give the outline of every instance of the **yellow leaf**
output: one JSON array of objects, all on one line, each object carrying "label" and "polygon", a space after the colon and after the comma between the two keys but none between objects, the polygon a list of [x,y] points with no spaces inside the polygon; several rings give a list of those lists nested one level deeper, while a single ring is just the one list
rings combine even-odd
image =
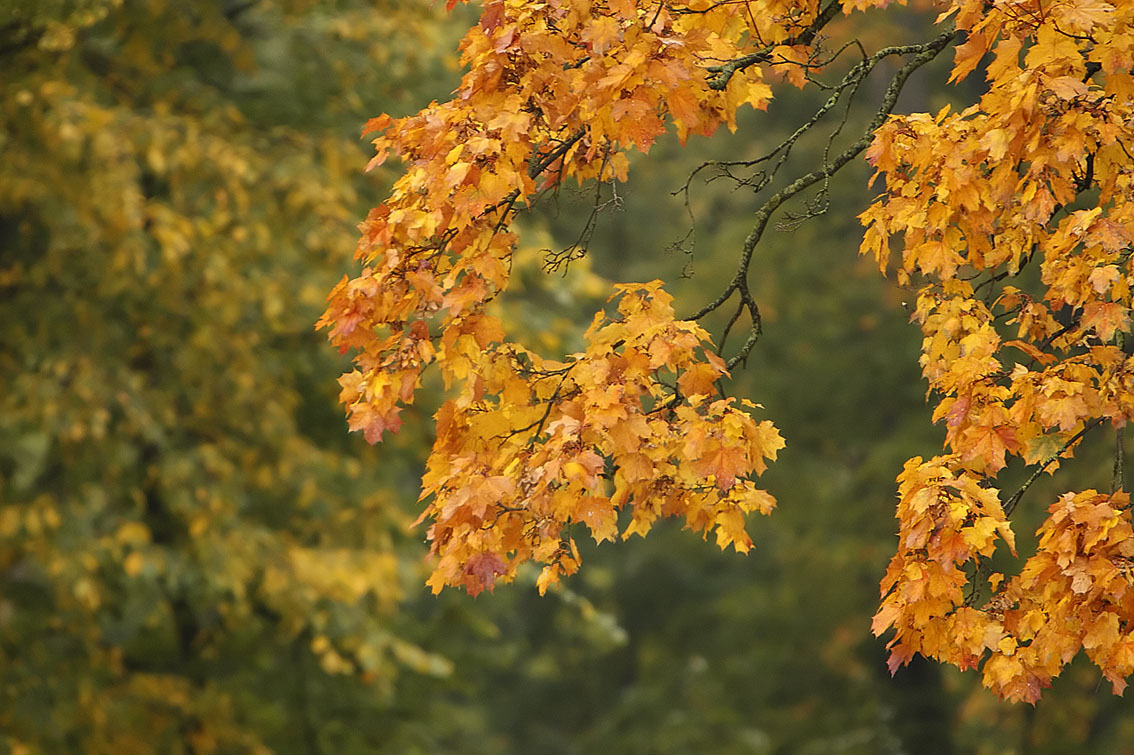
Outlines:
[{"label": "yellow leaf", "polygon": [[142,571],[145,565],[146,561],[143,555],[138,551],[133,551],[123,560],[123,569],[126,574],[130,576],[138,576]]},{"label": "yellow leaf", "polygon": [[683,395],[688,396],[701,394],[708,395],[713,393],[715,382],[720,377],[720,371],[710,364],[702,363],[688,368],[681,376],[677,382]]}]

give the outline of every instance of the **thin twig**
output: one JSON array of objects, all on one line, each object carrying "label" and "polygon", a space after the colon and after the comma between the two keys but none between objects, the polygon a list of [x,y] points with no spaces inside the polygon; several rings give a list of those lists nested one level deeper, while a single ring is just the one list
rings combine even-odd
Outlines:
[{"label": "thin twig", "polygon": [[1117,427],[1115,430],[1115,439],[1114,462],[1112,477],[1111,492],[1112,496],[1119,491],[1125,489],[1125,470],[1124,427]]},{"label": "thin twig", "polygon": [[1100,417],[1090,422],[1071,438],[1054,454],[1041,464],[1023,484],[1007,501],[1004,506],[1005,515],[1009,516],[1020,501],[1027,490],[1046,470],[1051,464],[1055,462],[1069,449],[1078,442],[1091,430],[1102,422],[1104,418]]},{"label": "thin twig", "polygon": [[[753,253],[762,236],[773,213],[787,201],[814,184],[827,179],[864,151],[873,141],[875,131],[883,124],[896,105],[898,97],[910,75],[919,68],[932,60],[958,36],[957,31],[947,31],[926,44],[886,48],[875,54],[867,63],[867,70],[888,55],[915,54],[894,75],[874,116],[859,138],[831,161],[817,169],[800,177],[767,199],[756,213],[755,222],[744,242],[739,266],[733,279],[726,289],[727,295],[717,300],[723,303],[734,290],[747,295],[747,277]],[[759,337],[757,322],[741,350],[726,362],[729,370],[744,361]],[[703,316],[713,309],[703,309],[697,315]]]}]

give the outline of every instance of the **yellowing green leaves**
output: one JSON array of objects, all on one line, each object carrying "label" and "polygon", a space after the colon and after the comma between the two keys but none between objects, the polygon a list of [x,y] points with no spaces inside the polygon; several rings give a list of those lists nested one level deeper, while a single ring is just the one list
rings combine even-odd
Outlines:
[{"label": "yellowing green leaves", "polygon": [[[389,684],[412,646],[391,636],[388,617],[401,595],[401,513],[381,491],[400,475],[396,451],[378,468],[369,449],[353,447],[318,428],[334,425],[334,399],[326,379],[341,363],[309,330],[356,237],[363,157],[349,125],[437,70],[429,57],[417,57],[412,82],[382,63],[383,55],[412,58],[427,11],[364,2],[252,4],[37,0],[0,3],[0,110],[5,113],[0,165],[0,223],[6,239],[0,273],[3,344],[0,348],[0,564],[23,564],[25,589],[4,591],[4,611],[21,618],[3,623],[5,739],[12,750],[264,752],[285,727],[262,717],[295,672],[319,675],[311,640],[325,669],[359,674],[350,681]],[[343,377],[343,399],[359,408],[359,429],[380,430],[399,421],[374,405],[413,392],[413,360],[430,360],[421,332],[410,331],[407,363],[378,381],[363,366]],[[380,338],[367,327],[371,295],[398,295],[365,274],[340,286],[342,334],[369,343]],[[28,678],[56,703],[49,712],[20,692]],[[223,658],[240,646],[239,674]],[[285,672],[262,659],[294,659]],[[361,45],[344,47],[344,26]],[[62,638],[66,654],[49,649]]]}]

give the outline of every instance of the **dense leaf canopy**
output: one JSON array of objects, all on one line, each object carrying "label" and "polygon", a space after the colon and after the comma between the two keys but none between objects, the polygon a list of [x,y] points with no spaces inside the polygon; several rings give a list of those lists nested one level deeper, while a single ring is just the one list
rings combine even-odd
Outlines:
[{"label": "dense leaf canopy", "polygon": [[[1010,579],[987,568],[999,545],[1017,555],[1009,514],[1037,476],[1103,422],[1121,431],[1134,405],[1134,366],[1122,344],[1130,325],[1131,73],[1134,10],[1092,0],[1053,3],[954,1],[938,16],[936,37],[868,52],[847,69],[827,28],[838,15],[887,5],[889,0],[665,3],[491,0],[461,45],[467,72],[453,98],[405,119],[372,118],[364,133],[377,131],[375,166],[394,153],[406,166],[389,199],[368,215],[358,250],[364,270],[334,289],[322,321],[341,350],[354,350],[356,368],[341,380],[352,426],[373,442],[400,427],[400,408],[413,402],[424,369],[435,361],[458,394],[443,405],[423,489],[435,563],[431,586],[459,585],[476,594],[531,560],[543,563],[540,591],[580,565],[570,524],[584,524],[596,540],[645,533],[659,516],[683,516],[687,525],[746,552],[745,513],[769,513],[775,500],[752,482],[783,444],[773,425],[719,392],[722,379],[748,355],[760,334],[760,313],[747,285],[751,254],[771,216],[786,199],[829,178],[864,150],[886,191],[864,214],[864,245],[886,272],[893,243],[901,248],[898,280],[918,289],[915,317],[925,333],[921,363],[946,432],[947,455],[910,461],[899,480],[899,547],[885,579],[874,631],[893,630],[891,669],[918,653],[967,668],[982,665],[985,684],[1007,698],[1032,702],[1079,650],[1085,650],[1120,693],[1134,667],[1133,541],[1119,449],[1109,493],[1068,493],[1052,505],[1036,550]],[[583,352],[550,362],[511,340],[488,306],[507,289],[515,212],[570,179],[612,183],[627,179],[627,150],[646,151],[670,124],[681,139],[735,126],[739,106],[768,107],[776,77],[802,88],[845,68],[829,99],[799,131],[807,131],[843,97],[854,100],[866,75],[889,56],[902,58],[861,137],[843,149],[826,149],[815,166],[766,200],[743,247],[737,272],[720,295],[688,319],[678,319],[659,282],[619,286],[617,313],[597,313]],[[962,80],[989,54],[986,91],[962,112],[889,116],[909,75],[948,48],[956,48],[951,80]],[[721,339],[742,315],[752,323],[747,340],[726,363],[697,321],[732,301],[738,306]],[[996,480],[1011,455],[1036,468],[1036,474],[1003,503]],[[764,188],[767,173],[739,182]],[[795,135],[777,149],[786,158]],[[1021,287],[1033,267],[1040,279]]]}]

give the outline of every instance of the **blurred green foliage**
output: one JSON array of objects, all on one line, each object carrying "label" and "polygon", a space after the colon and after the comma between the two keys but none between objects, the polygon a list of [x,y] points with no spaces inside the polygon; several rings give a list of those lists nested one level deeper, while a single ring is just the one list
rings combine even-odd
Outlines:
[{"label": "blurred green foliage", "polygon": [[451,664],[390,629],[404,582],[417,583],[413,558],[398,555],[408,514],[393,502],[413,499],[420,432],[378,455],[345,437],[331,379],[340,363],[311,329],[326,291],[343,272],[358,218],[373,201],[374,186],[358,175],[365,156],[356,127],[370,111],[399,107],[411,78],[416,92],[442,94],[453,30],[417,4],[154,2],[33,3],[6,7],[1,23],[0,152],[0,470],[0,724],[12,752],[165,752],[258,751],[320,741],[333,722],[298,715],[300,700],[344,674],[369,684],[355,695],[382,699],[399,665],[432,675],[447,675]]},{"label": "blurred green foliage", "polygon": [[[470,13],[445,19],[431,3],[351,0],[240,1],[18,0],[0,6],[0,492],[0,752],[552,753],[1131,752],[1134,715],[1076,668],[1034,709],[1002,705],[960,674],[919,663],[890,679],[868,627],[880,576],[893,545],[893,478],[906,456],[935,449],[941,438],[928,424],[916,362],[917,341],[900,305],[905,295],[855,255],[866,166],[833,185],[827,215],[765,239],[754,266],[766,333],[732,387],[764,403],[790,444],[765,478],[781,509],[753,530],[758,549],[745,559],[668,526],[644,540],[589,548],[581,575],[547,598],[536,597],[533,577],[479,599],[424,591],[421,531],[411,531],[421,461],[429,443],[428,401],[396,437],[375,450],[346,433],[333,379],[343,364],[312,329],[326,291],[349,268],[357,221],[380,199],[390,175],[361,176],[368,155],[357,129],[379,111],[410,112],[455,83],[455,41]],[[695,309],[730,270],[754,200],[722,182],[693,186],[698,246],[691,255],[665,250],[689,228],[681,199],[669,196],[700,161],[764,151],[816,103],[788,95],[772,113],[752,115],[732,138],[660,145],[633,166],[620,211],[603,218],[590,248],[594,269],[613,280],[669,279],[681,302]],[[569,246],[589,209],[590,191],[546,202],[526,222],[526,244],[501,314],[541,350],[569,352],[606,289],[581,261],[561,275],[542,275],[536,248]]]}]

